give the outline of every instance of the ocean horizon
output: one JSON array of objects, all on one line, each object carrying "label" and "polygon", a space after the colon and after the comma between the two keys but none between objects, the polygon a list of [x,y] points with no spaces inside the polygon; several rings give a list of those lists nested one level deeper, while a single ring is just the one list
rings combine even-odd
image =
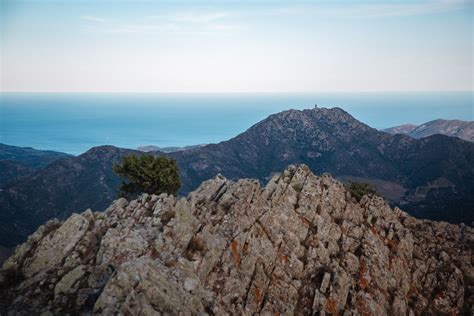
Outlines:
[{"label": "ocean horizon", "polygon": [[44,150],[53,150],[78,155],[95,146],[106,145],[135,149],[140,146],[153,145],[161,147],[180,146],[214,143],[227,140],[236,136],[269,115],[288,109],[306,109],[315,107],[340,107],[362,122],[374,128],[381,129],[408,123],[419,124],[436,119],[448,119],[473,120],[473,91],[463,92],[399,92],[319,93],[218,93],[214,94],[172,93],[0,93],[0,143]]}]

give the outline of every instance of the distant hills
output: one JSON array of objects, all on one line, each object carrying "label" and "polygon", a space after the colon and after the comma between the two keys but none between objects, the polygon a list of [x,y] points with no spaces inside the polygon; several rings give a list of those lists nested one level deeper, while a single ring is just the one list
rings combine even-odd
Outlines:
[{"label": "distant hills", "polygon": [[25,166],[33,168],[39,168],[44,167],[57,160],[63,158],[72,157],[72,155],[60,152],[45,150],[40,150],[34,149],[30,147],[20,147],[3,144],[0,143],[0,161],[8,160],[17,162]]},{"label": "distant hills", "polygon": [[6,145],[0,143],[0,188],[23,177],[27,176],[33,173],[37,170],[46,166],[57,160],[69,157],[73,157],[71,155],[59,152],[38,150],[28,147],[21,147]]},{"label": "distant hills", "polygon": [[[340,108],[316,108],[302,111],[290,110],[272,115],[230,140],[197,148],[167,153],[153,152],[158,155],[167,155],[178,161],[183,185],[181,195],[192,191],[204,180],[211,178],[220,173],[230,179],[247,178],[256,178],[264,182],[290,164],[303,163],[318,175],[327,172],[340,179],[370,182],[376,186],[380,194],[387,198],[392,205],[396,205],[418,217],[468,223],[474,222],[474,144],[457,138],[438,135],[417,139],[402,135],[391,135],[372,128],[358,121]],[[122,149],[111,146],[94,147],[82,155],[59,160],[10,185],[0,192],[0,244],[10,247],[23,240],[27,234],[51,217],[65,218],[73,212],[82,211],[87,208],[102,210],[115,198],[121,181],[113,172],[110,167],[128,153],[142,154],[138,151]]]},{"label": "distant hills", "polygon": [[24,239],[33,229],[53,217],[64,218],[71,214],[89,207],[95,210],[103,210],[109,202],[116,198],[121,181],[114,173],[111,168],[113,164],[119,162],[125,154],[135,152],[130,150],[122,149],[111,146],[94,147],[80,156],[57,160],[44,168],[38,170],[29,176],[3,188],[0,192],[0,235],[1,245],[9,247]]},{"label": "distant hills", "polygon": [[143,152],[153,152],[160,151],[158,152],[168,153],[178,151],[193,149],[205,146],[207,144],[200,144],[196,145],[193,145],[181,147],[176,146],[166,147],[160,147],[152,145],[139,146],[136,150]]},{"label": "distant hills", "polygon": [[437,134],[439,134],[456,137],[472,142],[474,142],[474,121],[446,120],[438,119],[419,125],[407,124],[382,130],[391,134],[404,134],[414,138],[421,138]]}]

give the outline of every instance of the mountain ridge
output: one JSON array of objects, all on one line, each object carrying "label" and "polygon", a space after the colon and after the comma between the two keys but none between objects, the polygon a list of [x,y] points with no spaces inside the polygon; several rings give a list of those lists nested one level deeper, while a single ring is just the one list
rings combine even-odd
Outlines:
[{"label": "mountain ridge", "polygon": [[12,183],[32,174],[37,170],[43,168],[57,160],[71,157],[73,156],[65,153],[47,150],[39,150],[29,147],[21,147],[8,145],[0,143],[0,189]]},{"label": "mountain ridge", "polygon": [[417,139],[437,134],[441,134],[453,137],[458,137],[467,141],[474,142],[474,121],[452,120],[437,119],[419,125],[407,124],[384,129],[383,131],[393,134],[404,134]]},{"label": "mountain ridge", "polygon": [[37,169],[44,167],[53,162],[59,159],[72,157],[74,156],[64,153],[55,151],[47,150],[41,150],[35,149],[31,147],[21,147],[4,144],[0,142],[0,161],[4,160],[8,160],[17,162],[28,167]]},{"label": "mountain ridge", "polygon": [[73,214],[66,221],[51,220],[37,230],[5,263],[0,271],[0,288],[4,294],[0,300],[0,313],[105,314],[196,314],[293,314],[310,315],[324,313],[333,315],[346,313],[368,315],[470,314],[474,307],[472,249],[474,242],[474,229],[466,226],[415,219],[398,208],[392,209],[378,196],[364,196],[358,203],[345,189],[343,184],[328,175],[314,176],[306,165],[290,166],[274,177],[262,188],[257,180],[243,179],[233,182],[220,175],[204,182],[186,197],[144,194],[131,202],[122,198],[112,203],[104,213],[87,210],[80,214]]}]

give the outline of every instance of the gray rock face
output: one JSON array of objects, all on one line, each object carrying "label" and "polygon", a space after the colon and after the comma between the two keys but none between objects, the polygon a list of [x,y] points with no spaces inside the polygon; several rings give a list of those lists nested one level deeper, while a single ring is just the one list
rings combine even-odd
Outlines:
[{"label": "gray rock face", "polygon": [[326,175],[319,177],[312,174],[306,166],[291,166],[271,180],[264,189],[257,181],[245,179],[233,183],[220,175],[203,183],[197,190],[180,199],[164,194],[158,196],[145,194],[135,201],[117,200],[103,213],[86,212],[72,216],[63,223],[51,221],[40,227],[5,263],[0,274],[0,313],[104,314],[143,315],[176,314],[230,314],[403,315],[472,313],[474,304],[473,229],[466,226],[414,219],[398,208],[391,209],[382,198],[365,196],[358,204],[339,182]]}]

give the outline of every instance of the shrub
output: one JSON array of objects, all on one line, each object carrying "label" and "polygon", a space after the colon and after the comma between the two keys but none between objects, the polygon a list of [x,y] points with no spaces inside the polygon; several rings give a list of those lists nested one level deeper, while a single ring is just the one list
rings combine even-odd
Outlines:
[{"label": "shrub", "polygon": [[128,155],[124,157],[121,164],[114,165],[113,169],[118,175],[127,179],[127,182],[122,182],[119,195],[122,197],[132,197],[141,193],[158,194],[164,193],[171,194],[176,194],[181,185],[178,168],[175,160],[162,156],[156,156],[149,154],[144,154],[139,156],[133,155]]},{"label": "shrub", "polygon": [[350,181],[349,186],[348,184],[347,189],[355,199],[359,202],[364,195],[372,195],[376,194],[376,192],[375,188],[370,185],[366,183],[358,182],[354,182]]}]

